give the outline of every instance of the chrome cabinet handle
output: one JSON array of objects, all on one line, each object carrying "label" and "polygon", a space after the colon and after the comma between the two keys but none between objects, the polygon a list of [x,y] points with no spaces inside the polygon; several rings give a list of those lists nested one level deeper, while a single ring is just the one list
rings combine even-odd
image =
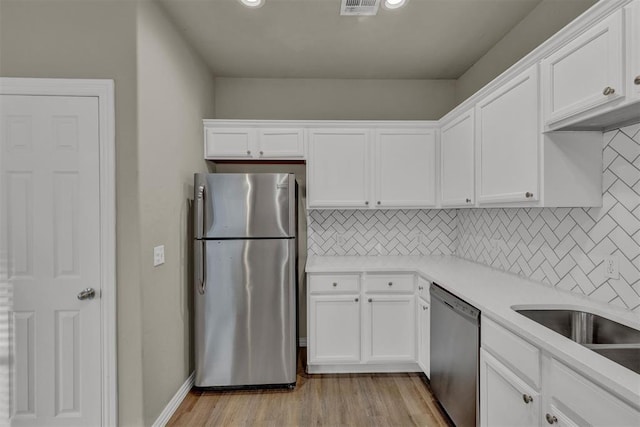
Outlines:
[{"label": "chrome cabinet handle", "polygon": [[422,306],[423,310],[427,310],[428,308],[428,306]]},{"label": "chrome cabinet handle", "polygon": [[92,288],[87,288],[83,290],[77,295],[78,300],[90,300],[94,299],[95,295],[96,294],[94,289]]},{"label": "chrome cabinet handle", "polygon": [[355,300],[353,301],[358,302],[359,300],[359,298],[355,298]]},{"label": "chrome cabinet handle", "polygon": [[615,93],[615,89],[611,87],[607,86],[603,91],[603,95],[607,96]]},{"label": "chrome cabinet handle", "polygon": [[548,423],[551,424],[557,423],[557,417],[549,414],[548,412],[545,417]]},{"label": "chrome cabinet handle", "polygon": [[377,205],[381,205],[381,201],[377,201]]},{"label": "chrome cabinet handle", "polygon": [[531,198],[533,197],[533,193],[529,192],[526,192],[525,195],[526,198]]},{"label": "chrome cabinet handle", "polygon": [[525,403],[527,404],[533,401],[533,399],[530,395],[524,394],[522,396]]},{"label": "chrome cabinet handle", "polygon": [[332,286],[333,284],[333,287],[337,287],[337,282],[333,282]]},{"label": "chrome cabinet handle", "polygon": [[418,290],[421,291],[424,289],[423,286],[418,286]]},{"label": "chrome cabinet handle", "polygon": [[262,156],[264,154],[263,151],[261,151],[258,153]]},{"label": "chrome cabinet handle", "polygon": [[636,76],[634,80],[634,84],[636,85],[640,85],[640,75],[638,76]]},{"label": "chrome cabinet handle", "polygon": [[393,282],[388,282],[388,286],[392,286],[393,284]]},{"label": "chrome cabinet handle", "polygon": [[249,150],[247,150],[247,154],[250,155],[251,153],[251,151]]},{"label": "chrome cabinet handle", "polygon": [[469,198],[467,198],[466,201],[466,203],[471,203],[471,199]]},{"label": "chrome cabinet handle", "polygon": [[373,302],[372,298],[370,298],[369,297],[368,302],[372,303],[370,302]]},{"label": "chrome cabinet handle", "polygon": [[365,201],[365,205],[369,206],[367,205],[369,205],[369,201]]}]

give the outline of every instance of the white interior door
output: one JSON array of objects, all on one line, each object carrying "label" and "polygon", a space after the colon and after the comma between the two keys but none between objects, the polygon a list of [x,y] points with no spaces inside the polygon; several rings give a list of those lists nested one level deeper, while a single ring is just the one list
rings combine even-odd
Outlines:
[{"label": "white interior door", "polygon": [[[101,424],[101,373],[100,238],[100,175],[98,97],[85,97],[1,95],[0,100],[0,148],[2,203],[1,217],[4,236],[0,253],[8,254],[8,281],[13,293],[13,307],[9,316],[13,333],[13,350],[11,413],[13,425],[94,426]],[[78,300],[78,293],[86,288],[94,288],[95,299]]]}]

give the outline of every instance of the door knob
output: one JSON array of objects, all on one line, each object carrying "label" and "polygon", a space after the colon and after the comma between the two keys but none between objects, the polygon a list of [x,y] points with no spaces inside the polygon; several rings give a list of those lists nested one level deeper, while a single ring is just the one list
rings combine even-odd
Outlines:
[{"label": "door knob", "polygon": [[85,300],[90,299],[88,300],[94,299],[95,295],[95,290],[92,288],[86,288],[77,295],[78,300]]}]

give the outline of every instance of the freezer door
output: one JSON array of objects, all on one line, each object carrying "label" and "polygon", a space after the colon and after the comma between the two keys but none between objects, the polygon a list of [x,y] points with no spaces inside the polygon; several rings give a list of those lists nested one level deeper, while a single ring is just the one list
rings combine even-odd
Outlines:
[{"label": "freezer door", "polygon": [[203,287],[196,279],[195,292],[195,385],[199,387],[219,387],[253,385],[289,384],[296,382],[295,239],[219,240],[196,241],[196,253],[204,250],[203,258],[205,262]]},{"label": "freezer door", "polygon": [[195,174],[196,225],[196,238],[274,238],[295,236],[295,178],[293,174]]}]

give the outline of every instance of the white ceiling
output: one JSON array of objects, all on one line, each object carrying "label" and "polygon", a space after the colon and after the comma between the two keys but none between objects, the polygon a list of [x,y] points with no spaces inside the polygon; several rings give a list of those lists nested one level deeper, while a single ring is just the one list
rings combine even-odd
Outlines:
[{"label": "white ceiling", "polygon": [[377,16],[367,17],[339,16],[341,0],[265,0],[265,5],[257,10],[243,7],[238,0],[159,0],[177,25],[203,57],[216,77],[314,78],[456,79],[461,75],[537,5],[542,0],[409,0],[405,7],[391,11],[380,8]]}]

